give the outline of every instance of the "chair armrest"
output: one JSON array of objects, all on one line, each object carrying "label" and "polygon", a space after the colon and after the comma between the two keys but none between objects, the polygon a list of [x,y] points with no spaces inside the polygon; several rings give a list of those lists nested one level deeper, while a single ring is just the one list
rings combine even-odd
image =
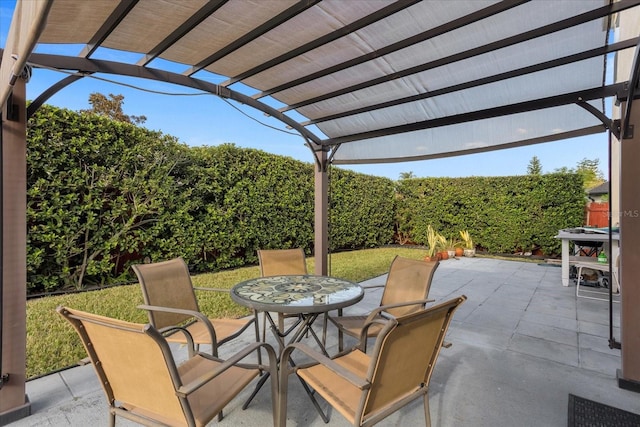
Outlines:
[{"label": "chair armrest", "polygon": [[356,375],[333,360],[319,352],[302,343],[296,343],[286,346],[282,354],[281,361],[281,369],[287,364],[292,352],[297,349],[301,351],[314,360],[330,369],[357,387],[362,390],[370,388],[370,382]]},{"label": "chair armrest", "polygon": [[206,315],[200,312],[196,311],[183,309],[149,305],[143,304],[136,307],[142,309],[149,311],[154,311],[172,313],[188,315],[194,317],[198,320],[204,323],[212,339],[212,343],[215,349],[217,341],[215,330],[211,322]]},{"label": "chair armrest", "polygon": [[199,287],[198,287],[193,287],[194,290],[203,291],[213,291],[217,292],[230,293],[230,289],[220,288]]},{"label": "chair armrest", "polygon": [[379,324],[383,326],[383,328],[388,324],[390,320],[395,320],[392,316],[390,319],[382,319],[378,318],[370,319],[366,319],[364,323],[360,332],[360,336],[359,341],[356,348],[365,353],[367,352],[368,334],[368,329],[374,324]]},{"label": "chair armrest", "polygon": [[187,341],[191,349],[195,352],[195,345],[192,334],[189,332],[185,326],[169,326],[158,329],[157,331],[164,335],[167,333],[170,333],[170,335],[178,331],[184,334]]},{"label": "chair armrest", "polygon": [[[253,343],[243,349],[228,359],[224,360],[221,364],[211,371],[178,388],[176,394],[181,397],[185,397],[192,393],[223,373],[231,367],[236,366],[238,362],[257,350],[262,346],[266,350],[269,360],[268,370],[271,376],[272,381],[277,380],[277,360],[275,352],[272,346],[267,343]],[[220,359],[204,353],[198,353],[198,356],[215,361],[221,361]]]},{"label": "chair armrest", "polygon": [[436,301],[433,299],[424,299],[422,300],[418,300],[406,302],[391,304],[380,306],[371,311],[367,318],[364,323],[366,323],[372,320],[376,317],[381,313],[391,308],[395,308],[400,307],[414,305],[423,305],[423,306],[427,303]]}]

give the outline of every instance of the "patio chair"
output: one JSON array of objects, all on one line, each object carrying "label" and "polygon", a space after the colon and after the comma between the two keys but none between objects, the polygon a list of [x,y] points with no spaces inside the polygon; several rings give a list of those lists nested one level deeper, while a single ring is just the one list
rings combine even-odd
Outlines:
[{"label": "patio chair", "polygon": [[259,329],[255,311],[253,318],[227,319],[210,319],[200,311],[198,303],[194,290],[218,291],[229,292],[225,289],[220,289],[193,287],[188,267],[182,258],[176,258],[171,260],[154,263],[133,265],[132,268],[136,274],[140,283],[145,304],[137,307],[147,310],[150,323],[157,329],[164,334],[168,341],[188,344],[190,356],[202,345],[212,345],[212,355],[217,356],[219,346],[237,337],[251,325],[255,326],[256,341],[259,341]]},{"label": "patio chair", "polygon": [[599,253],[603,250],[603,242],[595,241],[577,241],[573,243],[575,246],[574,251],[577,256],[597,257]]},{"label": "patio chair", "polygon": [[[423,397],[426,426],[430,426],[430,417],[428,392],[430,379],[454,312],[466,299],[464,295],[426,309],[385,320],[373,319],[365,327],[360,338],[359,346],[330,358],[302,343],[291,344],[284,349],[280,364],[280,383],[279,426],[286,427],[287,411],[288,377],[294,373],[351,423],[356,426],[372,426],[417,398]],[[364,346],[367,340],[366,327],[382,326],[370,355],[365,352]],[[290,358],[295,350],[314,360],[311,364],[289,367]],[[303,355],[299,353],[295,359],[299,362]]]},{"label": "patio chair", "polygon": [[[426,303],[433,301],[427,299],[434,273],[439,265],[438,261],[425,261],[396,256],[392,261],[385,285],[368,286],[364,289],[385,287],[378,307],[366,315],[359,315],[343,316],[340,310],[337,316],[331,316],[327,313],[324,318],[323,340],[326,344],[327,324],[329,320],[338,328],[338,350],[343,351],[343,336],[346,334],[358,339],[364,325],[374,319],[378,319],[401,316],[424,308]],[[377,324],[368,328],[368,337],[375,337],[381,329],[381,325]]]},{"label": "patio chair", "polygon": [[[308,274],[304,250],[301,248],[296,248],[292,249],[281,249],[257,250],[259,261],[261,277],[269,276],[284,275],[304,275]],[[280,333],[284,333],[284,319],[288,317],[298,317],[298,315],[290,315],[282,313],[278,313],[278,329]],[[264,317],[263,342],[265,339],[267,324],[267,315],[265,312]]]},{"label": "patio chair", "polygon": [[[224,361],[203,353],[198,353],[180,365],[176,364],[167,341],[159,331],[149,324],[138,324],[96,315],[65,307],[57,307],[58,313],[69,321],[79,335],[93,365],[109,404],[109,425],[113,427],[117,416],[145,425],[204,426],[221,412],[224,407],[264,370],[271,372],[271,394],[274,426],[277,419],[277,403],[276,356],[272,347],[264,343],[251,344]],[[266,350],[270,366],[238,364],[249,355],[262,349]]]}]

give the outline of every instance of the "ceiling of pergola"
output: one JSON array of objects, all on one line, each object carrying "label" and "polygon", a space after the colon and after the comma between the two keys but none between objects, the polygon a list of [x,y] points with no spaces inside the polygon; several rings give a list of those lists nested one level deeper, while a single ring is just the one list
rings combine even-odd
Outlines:
[{"label": "ceiling of pergola", "polygon": [[[19,1],[2,62],[0,93],[5,100],[11,78],[25,64],[75,72],[35,100],[34,109],[57,91],[87,75],[116,74],[166,81],[202,90],[252,106],[280,120],[303,135],[312,147],[329,149],[331,158],[336,164],[390,162],[436,158],[556,140],[604,131],[611,126],[611,100],[626,100],[635,88],[633,61],[627,70],[615,70],[633,82],[614,82],[612,66],[615,53],[636,51],[640,30],[621,32],[617,27],[619,16],[639,6],[639,0],[469,1],[371,1],[155,0],[54,0],[49,3]],[[76,50],[74,56],[42,54],[51,45],[68,45]]]}]

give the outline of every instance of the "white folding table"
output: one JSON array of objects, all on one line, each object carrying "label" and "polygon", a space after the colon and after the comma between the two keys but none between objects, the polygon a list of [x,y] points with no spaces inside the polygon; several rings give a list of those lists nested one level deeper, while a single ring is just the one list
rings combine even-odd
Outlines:
[{"label": "white folding table", "polygon": [[577,229],[565,230],[560,230],[558,234],[555,238],[561,239],[562,248],[561,257],[562,255],[561,264],[562,268],[561,275],[563,286],[569,286],[570,280],[570,273],[569,269],[571,264],[577,262],[589,261],[590,257],[576,256],[570,253],[570,242],[584,242],[588,241],[599,242],[603,242],[604,251],[608,259],[615,261],[619,254],[619,232],[611,232],[611,248],[608,247],[609,237],[608,231],[603,233],[600,228],[598,232],[582,228]]}]

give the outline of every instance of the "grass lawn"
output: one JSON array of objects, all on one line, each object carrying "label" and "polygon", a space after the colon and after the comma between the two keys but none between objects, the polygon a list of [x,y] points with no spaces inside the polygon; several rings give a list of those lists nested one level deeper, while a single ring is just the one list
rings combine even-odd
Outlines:
[{"label": "grass lawn", "polygon": [[[32,378],[74,365],[81,359],[87,356],[74,330],[56,313],[55,308],[60,305],[106,316],[139,323],[146,323],[148,319],[146,312],[135,307],[143,302],[139,285],[135,284],[88,292],[49,297],[27,301],[27,378]],[[399,248],[395,247],[363,250],[333,254],[330,258],[330,275],[359,282],[384,274],[388,271],[392,259],[397,255],[418,259],[422,259],[427,251],[411,248]],[[218,292],[197,291],[200,309],[210,317],[239,317],[251,313],[247,308],[235,304],[227,294]],[[254,266],[221,272],[192,276],[193,284],[198,287],[230,288],[238,282],[259,276],[259,267]],[[308,271],[313,273],[315,264],[313,258],[307,258]]]}]

